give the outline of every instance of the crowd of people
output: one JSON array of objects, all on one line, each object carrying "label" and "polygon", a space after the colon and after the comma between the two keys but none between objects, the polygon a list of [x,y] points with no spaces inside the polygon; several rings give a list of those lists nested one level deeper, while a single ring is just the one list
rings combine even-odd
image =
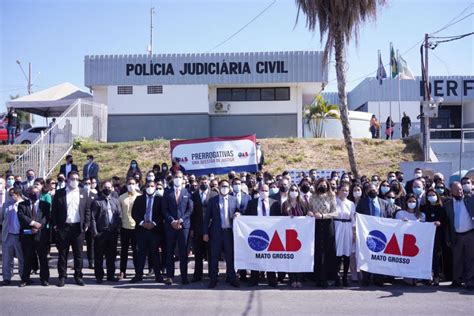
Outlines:
[{"label": "crowd of people", "polygon": [[[447,183],[440,172],[428,177],[418,167],[408,182],[401,171],[378,175],[356,177],[350,172],[340,174],[333,172],[329,178],[318,177],[315,169],[300,174],[297,182],[287,171],[277,175],[260,171],[253,173],[230,171],[226,176],[187,174],[175,160],[170,168],[166,163],[154,165],[151,170],[143,172],[136,160],[132,160],[122,182],[120,177],[104,180],[99,177],[100,167],[89,154],[80,176],[78,167],[73,162],[73,157],[69,154],[56,177],[45,179],[37,178],[33,169],[26,172],[26,181],[22,181],[21,176],[7,173],[4,179],[0,177],[0,197],[2,233],[3,287],[11,284],[14,255],[18,258],[21,288],[31,284],[31,273],[39,270],[40,285],[48,286],[50,277],[49,256],[52,244],[58,249],[58,287],[64,286],[67,275],[67,259],[71,247],[74,260],[74,280],[77,285],[84,286],[83,273],[83,247],[86,242],[88,267],[94,270],[96,283],[113,282],[127,279],[132,283],[142,282],[144,278],[153,276],[156,282],[172,285],[175,278],[175,261],[179,261],[180,282],[184,285],[205,280],[204,260],[208,261],[208,288],[215,288],[219,282],[219,261],[224,259],[226,263],[226,282],[237,288],[245,281],[249,286],[257,286],[264,282],[273,287],[287,282],[291,288],[300,288],[304,281],[325,288],[329,286],[344,287],[356,282],[361,286],[368,286],[372,283],[379,286],[396,281],[391,277],[357,271],[355,241],[355,220],[358,213],[372,216],[410,221],[432,222],[436,227],[432,266],[433,280],[403,280],[412,285],[439,285],[441,281],[452,281],[451,287],[474,289],[474,202],[472,180],[466,177],[459,182]],[[235,270],[232,225],[237,216],[310,216],[315,218],[315,248],[314,273],[294,273]],[[191,251],[194,256],[194,274],[188,278],[188,258]],[[126,273],[131,251],[134,270],[133,276]],[[116,260],[118,255],[120,260],[117,274]]]}]

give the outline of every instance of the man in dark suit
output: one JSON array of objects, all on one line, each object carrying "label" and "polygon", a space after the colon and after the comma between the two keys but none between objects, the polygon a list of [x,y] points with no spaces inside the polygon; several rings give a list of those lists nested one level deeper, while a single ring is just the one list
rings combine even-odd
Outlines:
[{"label": "man in dark suit", "polygon": [[135,270],[135,275],[130,282],[132,283],[141,282],[143,279],[143,272],[147,255],[152,255],[152,263],[156,282],[160,283],[164,282],[160,269],[161,261],[160,254],[158,251],[158,246],[160,243],[163,229],[163,219],[161,210],[162,204],[162,199],[159,195],[155,194],[156,189],[156,185],[154,181],[148,181],[145,186],[145,193],[136,198],[132,209],[132,217],[135,222],[135,229],[137,249],[137,256]]},{"label": "man in dark suit", "polygon": [[240,285],[237,279],[234,267],[233,231],[232,230],[233,218],[240,215],[236,198],[230,195],[230,183],[226,180],[219,181],[219,195],[212,198],[209,202],[208,208],[205,214],[203,229],[203,241],[209,242],[210,248],[209,273],[210,277],[210,282],[207,288],[213,288],[217,286],[218,272],[218,262],[223,249],[226,264],[226,270],[227,280],[233,287],[239,287]]},{"label": "man in dark suit", "polygon": [[203,260],[207,255],[208,246],[203,240],[203,228],[204,216],[206,212],[210,198],[215,197],[217,193],[209,189],[209,181],[206,175],[200,177],[199,182],[199,189],[192,194],[193,210],[191,217],[190,237],[193,239],[193,249],[195,261],[194,274],[191,282],[198,282],[202,280],[203,274]]},{"label": "man in dark suit", "polygon": [[18,204],[18,217],[20,225],[20,234],[19,238],[21,243],[24,259],[23,273],[21,277],[20,287],[23,287],[31,283],[30,276],[33,264],[37,257],[39,258],[40,276],[41,285],[45,286],[49,286],[49,269],[47,255],[48,251],[49,237],[50,209],[50,204],[44,201],[39,201],[40,195],[40,191],[38,187],[33,186],[28,189],[27,194],[28,199]]},{"label": "man in dark suit", "polygon": [[235,177],[232,181],[232,187],[233,191],[231,195],[235,197],[236,197],[238,205],[239,213],[244,214],[247,208],[248,204],[248,203],[251,199],[250,195],[242,191],[242,184],[240,179]]},{"label": "man in dark suit", "polygon": [[60,168],[60,174],[66,175],[64,176],[67,178],[68,178],[68,174],[72,171],[78,172],[78,170],[77,165],[73,164],[73,156],[71,155],[67,155],[66,158],[66,163],[61,165]]},{"label": "man in dark suit", "polygon": [[35,172],[31,169],[29,169],[26,173],[26,181],[22,182],[21,184],[24,196],[25,195],[27,195],[28,189],[34,185],[35,177],[36,179]]},{"label": "man in dark suit", "polygon": [[191,217],[193,210],[193,202],[190,195],[183,185],[183,173],[177,170],[173,176],[173,188],[164,193],[162,208],[165,224],[166,245],[167,253],[166,257],[167,261],[167,277],[166,284],[171,286],[174,273],[174,251],[178,243],[180,264],[181,280],[183,285],[190,284],[187,275],[187,269],[188,261],[187,246],[189,230],[191,223]]},{"label": "man in dark suit", "polygon": [[451,185],[451,189],[453,198],[447,201],[445,205],[448,219],[447,240],[453,251],[453,278],[452,287],[461,287],[463,280],[467,289],[474,290],[474,197],[464,195],[461,183],[455,182]]},{"label": "man in dark suit", "polygon": [[[361,198],[361,199],[357,205],[356,212],[360,214],[368,215],[378,217],[388,218],[392,218],[394,214],[391,214],[391,208],[390,204],[386,201],[382,199],[377,196],[378,192],[377,187],[373,184],[367,185],[366,193],[366,197]],[[368,286],[370,283],[370,279],[372,274],[364,271],[362,271],[363,280],[362,281],[363,286]],[[379,286],[383,286],[383,278],[379,275],[373,274],[373,279],[374,283]]]},{"label": "man in dark suit", "polygon": [[82,250],[85,233],[89,228],[90,224],[90,201],[87,191],[79,187],[79,174],[75,171],[71,171],[67,177],[68,181],[66,188],[57,190],[53,198],[51,222],[54,230],[56,231],[56,244],[59,254],[58,261],[59,287],[63,287],[67,273],[67,260],[70,246],[72,246],[74,261],[74,276],[76,284],[80,286],[85,286],[84,282],[82,278],[82,271],[83,261]]},{"label": "man in dark suit", "polygon": [[[247,216],[281,216],[281,205],[279,201],[269,198],[269,186],[265,184],[260,187],[259,193],[259,197],[250,201],[248,204],[247,209],[244,215]],[[257,286],[259,282],[260,271],[252,271],[251,273],[249,286]],[[277,281],[276,272],[266,272],[267,276],[268,284],[273,287],[276,287],[278,282]]]},{"label": "man in dark suit", "polygon": [[263,168],[263,164],[264,166],[265,160],[264,153],[261,147],[261,143],[259,142],[257,142],[256,145],[256,154],[258,169],[258,171],[261,171]]},{"label": "man in dark suit", "polygon": [[115,282],[119,280],[115,276],[115,261],[117,253],[117,245],[118,237],[122,222],[121,217],[122,210],[119,200],[111,195],[112,191],[112,183],[109,181],[103,182],[101,194],[91,204],[91,234],[94,238],[94,266],[96,282],[102,284],[104,275],[103,262],[104,254],[106,258],[107,276],[107,281]]},{"label": "man in dark suit", "polygon": [[99,166],[94,160],[94,159],[93,155],[87,155],[87,162],[84,166],[83,169],[83,173],[82,175],[84,179],[93,178],[99,181]]}]

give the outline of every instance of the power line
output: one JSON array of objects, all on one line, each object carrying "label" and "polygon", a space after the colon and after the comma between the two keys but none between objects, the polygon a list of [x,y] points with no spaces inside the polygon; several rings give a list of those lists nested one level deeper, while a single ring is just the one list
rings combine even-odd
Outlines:
[{"label": "power line", "polygon": [[456,24],[460,22],[466,18],[473,14],[473,13],[470,14],[466,16],[455,22],[452,22],[455,20],[474,5],[474,3],[472,3],[469,5],[464,9],[458,15],[452,19],[444,26],[438,30],[430,34],[429,35],[429,36],[434,35]]},{"label": "power line", "polygon": [[276,0],[275,0],[266,7],[258,14],[243,26],[238,30],[227,38],[221,42],[217,45],[205,52],[207,53],[221,46],[230,40],[242,31],[249,25],[253,22],[263,14],[272,6],[276,3]]}]

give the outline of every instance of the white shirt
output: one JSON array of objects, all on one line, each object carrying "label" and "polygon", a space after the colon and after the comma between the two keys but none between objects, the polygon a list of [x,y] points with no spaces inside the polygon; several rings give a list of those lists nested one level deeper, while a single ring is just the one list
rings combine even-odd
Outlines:
[{"label": "white shirt", "polygon": [[68,162],[65,167],[65,174],[66,172],[65,176],[67,177],[72,168],[72,164],[68,164]]},{"label": "white shirt", "polygon": [[464,233],[474,229],[474,220],[471,218],[469,213],[463,200],[457,201],[459,200],[453,199],[454,217],[454,224],[455,232],[458,233]]},{"label": "white shirt", "polygon": [[264,201],[264,202],[266,213],[265,217],[270,215],[269,199],[263,200],[259,198],[258,200],[257,211],[257,215],[260,216],[264,216],[263,213],[262,205],[262,201]]},{"label": "white shirt", "polygon": [[79,210],[80,196],[80,192],[79,188],[73,190],[68,187],[66,189],[67,215],[66,220],[66,223],[72,224],[70,223],[80,223],[80,214]]}]

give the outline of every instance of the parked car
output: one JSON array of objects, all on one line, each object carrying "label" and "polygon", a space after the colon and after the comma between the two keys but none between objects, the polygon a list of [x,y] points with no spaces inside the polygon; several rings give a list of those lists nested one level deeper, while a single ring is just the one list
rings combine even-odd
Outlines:
[{"label": "parked car", "polygon": [[[0,143],[2,144],[6,144],[8,139],[7,128],[7,123],[3,121],[0,121]],[[17,130],[16,135],[17,138],[20,135],[21,131]],[[28,124],[28,128],[30,128],[32,126]]]},{"label": "parked car", "polygon": [[45,131],[49,128],[46,126],[42,126],[38,127],[33,127],[23,130],[20,135],[16,138],[15,143],[18,144],[30,144],[34,142],[40,135],[41,131]]}]

